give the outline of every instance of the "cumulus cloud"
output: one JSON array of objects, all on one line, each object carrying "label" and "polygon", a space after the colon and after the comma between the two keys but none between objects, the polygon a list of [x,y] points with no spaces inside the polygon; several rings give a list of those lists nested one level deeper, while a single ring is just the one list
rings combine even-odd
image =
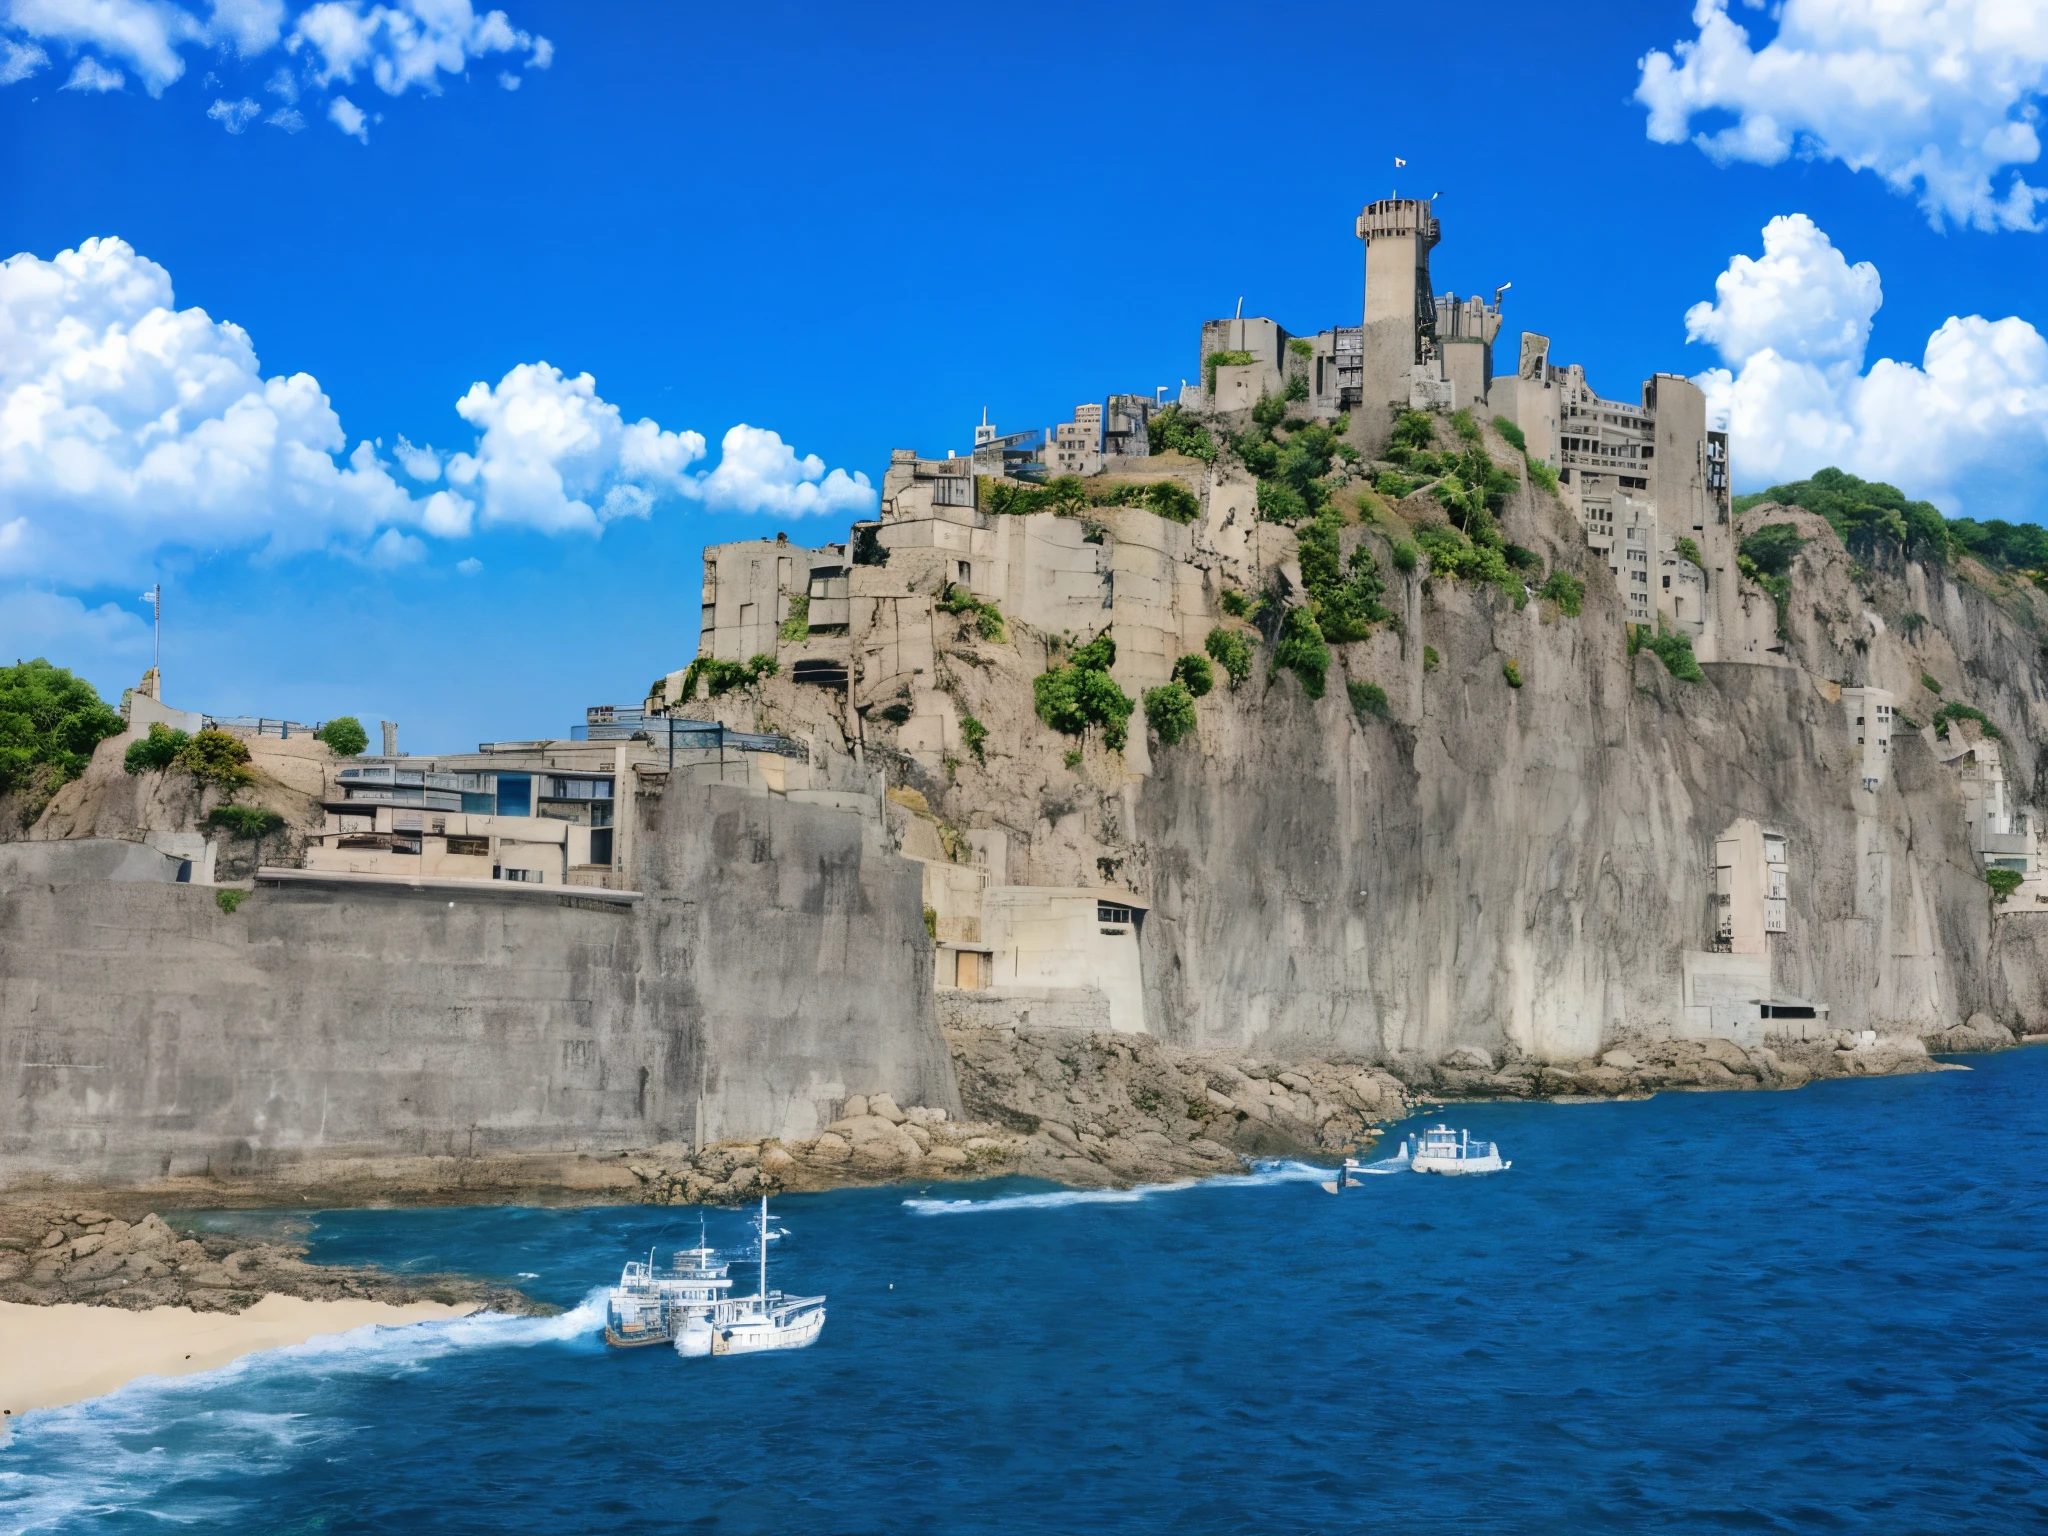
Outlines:
[{"label": "cumulus cloud", "polygon": [[328,117],[344,134],[356,138],[367,146],[368,141],[367,116],[346,97],[336,97],[329,104]]},{"label": "cumulus cloud", "polygon": [[309,374],[264,378],[252,340],[240,327],[195,308],[177,309],[170,274],[119,239],[99,238],[46,260],[24,253],[0,263],[0,593],[25,585],[81,588],[145,578],[167,551],[337,554],[386,568],[418,564],[435,540],[465,540],[479,527],[596,536],[610,523],[676,504],[786,514],[871,511],[876,497],[867,481],[788,447],[776,433],[743,425],[726,434],[723,461],[704,474],[705,437],[627,417],[599,394],[590,374],[570,375],[544,362],[516,366],[494,385],[477,382],[454,405],[476,432],[469,451],[449,455],[398,436],[392,455],[423,494],[407,490],[370,440],[351,442],[330,402]]},{"label": "cumulus cloud", "polygon": [[77,597],[36,588],[0,591],[0,657],[8,661],[43,656],[80,674],[103,680],[137,678],[151,660],[151,624],[134,611],[110,603],[89,607]]},{"label": "cumulus cloud", "polygon": [[259,115],[263,108],[251,98],[243,98],[234,102],[217,99],[207,113],[209,119],[219,121],[229,134],[238,135],[243,132],[248,122]]},{"label": "cumulus cloud", "polygon": [[29,77],[48,64],[48,54],[42,49],[32,44],[24,44],[0,35],[0,87],[11,85]]},{"label": "cumulus cloud", "polygon": [[1737,256],[1716,282],[1716,301],[1695,305],[1686,315],[1689,338],[1714,344],[1727,365],[1698,374],[1711,414],[1731,432],[1731,453],[1739,485],[1752,490],[1832,464],[1979,516],[2031,511],[2034,485],[2048,468],[2048,340],[2021,318],[1950,317],[1929,339],[1918,364],[1885,358],[1865,367],[1867,339],[1882,296],[1878,271],[1866,261],[1852,266],[1807,216],[1774,218],[1764,230],[1762,258]]},{"label": "cumulus cloud", "polygon": [[98,93],[120,90],[125,84],[125,77],[121,71],[110,69],[88,55],[79,59],[62,89]]},{"label": "cumulus cloud", "polygon": [[337,463],[347,445],[340,421],[315,379],[305,374],[264,379],[248,334],[195,308],[176,310],[169,273],[118,239],[94,239],[47,262],[22,254],[0,263],[0,503],[15,513],[13,537],[0,542],[0,575],[67,580],[126,579],[144,569],[152,551],[168,543],[198,548],[261,545],[284,553],[373,537],[382,524],[413,524],[421,514],[365,442]]},{"label": "cumulus cloud", "polygon": [[[2048,84],[2048,6],[2017,0],[1790,0],[1773,9],[1778,35],[1759,50],[1729,13],[1728,0],[1698,0],[1692,13],[1698,36],[1644,57],[1636,100],[1649,109],[1648,134],[1657,143],[1693,142],[1718,163],[1740,160],[1771,166],[1796,153],[1875,172],[1900,194],[1915,196],[1937,229],[1947,222],[1984,229],[2037,229],[2048,192],[2030,185],[2018,169],[2039,160],[2038,107]],[[1722,126],[1693,131],[1699,116]]]},{"label": "cumulus cloud", "polygon": [[587,373],[572,378],[545,362],[515,366],[495,387],[479,382],[457,403],[457,412],[483,434],[474,454],[457,453],[445,469],[451,484],[476,491],[486,525],[516,525],[547,532],[595,532],[619,517],[647,515],[663,496],[697,496],[697,481],[683,472],[705,453],[705,439],[696,432],[666,432],[649,418],[627,425],[617,407],[597,396],[594,379]]},{"label": "cumulus cloud", "polygon": [[[413,88],[437,94],[443,78],[464,75],[474,61],[492,58],[545,70],[554,57],[551,41],[516,27],[503,10],[476,11],[470,0],[396,0],[389,4],[350,0],[321,0],[299,12],[288,33],[286,0],[214,0],[204,19],[174,0],[0,0],[0,87],[25,79],[49,63],[48,43],[79,55],[66,89],[104,91],[122,88],[126,76],[103,58],[127,66],[151,96],[158,96],[186,70],[185,50],[195,47],[217,49],[250,61],[281,47],[294,60],[273,72],[264,87],[292,107],[303,88],[354,84],[360,74],[388,95],[401,95]],[[363,113],[351,104],[336,119],[350,135],[365,137]],[[297,112],[281,112],[269,120],[293,132],[304,120]]]},{"label": "cumulus cloud", "polygon": [[741,424],[729,429],[722,442],[720,464],[701,482],[705,505],[714,510],[773,513],[791,516],[834,513],[856,514],[873,509],[877,497],[866,475],[834,468],[828,475],[822,460],[815,455],[799,456],[776,432]]},{"label": "cumulus cloud", "polygon": [[305,123],[303,115],[294,108],[284,107],[273,112],[264,120],[267,125],[278,127],[289,134],[295,134],[303,130]]}]

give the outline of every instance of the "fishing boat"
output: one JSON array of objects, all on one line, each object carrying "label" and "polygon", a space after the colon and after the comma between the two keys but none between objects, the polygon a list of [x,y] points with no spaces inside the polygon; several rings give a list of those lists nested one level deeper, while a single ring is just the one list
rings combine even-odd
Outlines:
[{"label": "fishing boat", "polygon": [[1422,1132],[1409,1161],[1414,1172],[1450,1175],[1481,1174],[1507,1170],[1512,1164],[1503,1160],[1495,1142],[1471,1140],[1469,1131],[1454,1130],[1441,1123]]},{"label": "fishing boat", "polygon": [[609,1290],[605,1342],[622,1348],[674,1342],[692,1320],[707,1319],[732,1284],[727,1266],[705,1242],[701,1220],[699,1246],[676,1251],[667,1270],[658,1266],[653,1249],[646,1261],[629,1261],[624,1267],[619,1285]]},{"label": "fishing boat", "polygon": [[739,1354],[803,1348],[815,1342],[824,1326],[826,1296],[795,1297],[767,1288],[767,1251],[771,1233],[767,1200],[763,1195],[757,1222],[759,1257],[759,1289],[754,1296],[723,1297],[701,1314],[693,1310],[680,1320],[673,1339],[678,1353],[686,1357]]}]

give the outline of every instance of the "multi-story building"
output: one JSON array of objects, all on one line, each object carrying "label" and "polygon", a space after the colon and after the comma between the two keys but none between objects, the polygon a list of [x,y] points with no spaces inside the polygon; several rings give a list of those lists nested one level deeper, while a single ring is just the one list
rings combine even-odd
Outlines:
[{"label": "multi-story building", "polygon": [[1113,394],[1108,397],[1102,435],[1103,456],[1107,459],[1140,458],[1150,456],[1149,422],[1156,409],[1154,396],[1135,394]]},{"label": "multi-story building", "polygon": [[1847,687],[1842,690],[1842,704],[1858,750],[1860,787],[1866,791],[1877,791],[1890,778],[1891,740],[1896,716],[1894,695],[1887,690],[1874,687]]},{"label": "multi-story building", "polygon": [[1101,473],[1103,468],[1103,405],[1095,403],[1084,403],[1076,407],[1073,420],[1054,427],[1048,441],[1048,467],[1051,474],[1089,476]]}]

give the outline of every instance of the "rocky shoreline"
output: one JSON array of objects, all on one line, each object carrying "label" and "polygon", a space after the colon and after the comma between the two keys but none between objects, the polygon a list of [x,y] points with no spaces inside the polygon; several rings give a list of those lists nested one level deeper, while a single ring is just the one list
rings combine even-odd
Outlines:
[{"label": "rocky shoreline", "polygon": [[[1078,1187],[1124,1186],[1231,1174],[1262,1158],[1332,1159],[1371,1148],[1384,1125],[1442,1103],[1500,1100],[1588,1101],[1643,1098],[1661,1092],[1790,1090],[1828,1079],[1961,1069],[1929,1054],[1997,1051],[2022,1041],[1981,1013],[1964,1025],[1925,1038],[1840,1034],[1822,1041],[1746,1049],[1729,1040],[1622,1040],[1598,1058],[1562,1065],[1462,1048],[1437,1061],[1405,1056],[1386,1063],[1258,1060],[1235,1052],[1181,1051],[1149,1037],[1048,1029],[948,1029],[966,1119],[926,1106],[898,1107],[886,1093],[850,1096],[833,1123],[813,1138],[660,1145],[602,1160],[572,1185],[463,1179],[446,1188],[387,1188],[380,1198],[409,1202],[538,1199],[553,1203],[741,1204],[765,1194],[1022,1175]],[[0,1301],[239,1312],[269,1293],[316,1300],[439,1301],[519,1314],[551,1311],[513,1289],[457,1275],[399,1276],[375,1269],[308,1264],[296,1236],[178,1230],[150,1208],[164,1192],[109,1191],[93,1196],[20,1195],[0,1203]],[[278,1187],[184,1183],[176,1193],[185,1208],[282,1203]]]}]

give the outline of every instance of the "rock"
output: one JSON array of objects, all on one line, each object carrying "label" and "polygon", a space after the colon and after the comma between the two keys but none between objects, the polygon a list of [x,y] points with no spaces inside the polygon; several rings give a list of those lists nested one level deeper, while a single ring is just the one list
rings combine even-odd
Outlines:
[{"label": "rock", "polygon": [[921,1153],[928,1153],[932,1148],[932,1139],[930,1133],[923,1127],[914,1123],[907,1123],[899,1128],[900,1133],[906,1135],[919,1149]]},{"label": "rock", "polygon": [[1634,1054],[1624,1049],[1614,1049],[1603,1054],[1600,1060],[1602,1066],[1625,1073],[1637,1070],[1640,1064]]},{"label": "rock", "polygon": [[886,1140],[893,1142],[896,1136],[896,1125],[884,1117],[869,1115],[841,1124],[844,1128],[842,1132],[856,1149],[869,1143]]},{"label": "rock", "polygon": [[113,1218],[107,1213],[94,1210],[86,1210],[72,1213],[71,1220],[80,1226],[95,1226],[110,1222]]},{"label": "rock", "polygon": [[968,1153],[958,1148],[947,1146],[938,1146],[931,1149],[927,1155],[927,1161],[942,1167],[956,1167],[966,1165],[970,1160]]},{"label": "rock", "polygon": [[761,1154],[760,1164],[762,1171],[768,1174],[778,1176],[796,1167],[796,1159],[780,1145],[766,1147]]},{"label": "rock", "polygon": [[845,1161],[851,1154],[850,1144],[840,1136],[829,1131],[817,1137],[812,1146],[812,1154],[819,1160],[830,1162]]},{"label": "rock", "polygon": [[66,1241],[66,1235],[61,1229],[53,1228],[46,1234],[42,1240],[41,1246],[45,1249],[53,1248]]},{"label": "rock", "polygon": [[1218,1109],[1228,1113],[1237,1112],[1237,1105],[1233,1099],[1211,1087],[1203,1090],[1206,1101]]},{"label": "rock", "polygon": [[857,1094],[849,1097],[843,1105],[841,1118],[847,1120],[857,1119],[867,1115],[869,1111],[867,1096]]},{"label": "rock", "polygon": [[1702,1042],[1702,1053],[1707,1059],[1717,1063],[1731,1072],[1755,1074],[1755,1068],[1744,1049],[1733,1040],[1721,1037],[1712,1037]]},{"label": "rock", "polygon": [[1847,1030],[1838,1032],[1835,1039],[1836,1048],[1840,1050],[1853,1050],[1856,1044],[1855,1037]]},{"label": "rock", "polygon": [[90,1234],[76,1239],[71,1246],[70,1253],[74,1259],[83,1258],[104,1246],[106,1239],[102,1234]]},{"label": "rock", "polygon": [[1288,1088],[1305,1093],[1312,1092],[1313,1085],[1309,1079],[1305,1078],[1294,1072],[1284,1071],[1278,1074],[1277,1080]]},{"label": "rock", "polygon": [[1463,1046],[1450,1051],[1440,1060],[1443,1066],[1456,1070],[1470,1070],[1491,1073],[1494,1069],[1494,1062],[1490,1053],[1476,1046]]},{"label": "rock", "polygon": [[868,1096],[868,1115],[885,1119],[894,1124],[902,1124],[907,1118],[902,1110],[897,1107],[892,1096],[885,1093]]},{"label": "rock", "polygon": [[1048,1136],[1068,1147],[1076,1147],[1080,1144],[1077,1133],[1067,1125],[1056,1121],[1047,1120],[1042,1123],[1042,1128]]},{"label": "rock", "polygon": [[913,1106],[903,1112],[910,1123],[928,1127],[943,1125],[948,1120],[947,1111],[942,1108],[919,1106]]}]

